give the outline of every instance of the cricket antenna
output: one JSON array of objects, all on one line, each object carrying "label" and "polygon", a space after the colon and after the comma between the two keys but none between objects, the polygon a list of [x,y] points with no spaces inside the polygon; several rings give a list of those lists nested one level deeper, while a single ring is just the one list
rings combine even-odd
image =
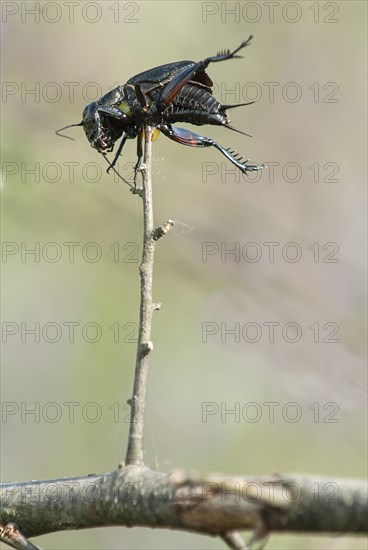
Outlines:
[{"label": "cricket antenna", "polygon": [[68,125],[62,128],[55,131],[55,134],[61,137],[75,141],[73,140],[75,139],[71,137],[60,133],[60,132],[71,127],[79,126],[83,126],[83,121],[80,122],[80,123]]}]

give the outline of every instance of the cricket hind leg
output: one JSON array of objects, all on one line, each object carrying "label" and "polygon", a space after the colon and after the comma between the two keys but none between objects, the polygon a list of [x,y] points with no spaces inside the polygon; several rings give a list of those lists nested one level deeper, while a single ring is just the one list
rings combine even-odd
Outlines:
[{"label": "cricket hind leg", "polygon": [[163,88],[157,103],[157,107],[159,111],[164,111],[174,100],[181,90],[197,72],[205,70],[211,62],[216,62],[242,57],[236,53],[248,45],[253,37],[251,34],[248,39],[244,40],[234,51],[225,50],[196,63],[194,62],[186,68],[181,71]]},{"label": "cricket hind leg", "polygon": [[233,58],[238,58],[242,56],[237,55],[236,56],[237,52],[249,45],[249,44],[253,37],[253,35],[250,35],[247,39],[242,42],[236,49],[231,52],[230,50],[224,50],[220,52],[218,52],[216,56],[212,56],[208,58],[205,59],[204,62],[208,61],[207,65],[206,66],[211,62],[215,62],[222,61]]},{"label": "cricket hind leg", "polygon": [[222,146],[209,137],[202,136],[184,128],[173,127],[168,125],[162,124],[159,129],[170,139],[176,142],[187,146],[196,147],[208,147],[212,146],[219,150],[228,160],[244,173],[258,171],[266,166],[263,164],[258,164],[252,165],[248,164],[249,161],[230,148],[227,149]]}]

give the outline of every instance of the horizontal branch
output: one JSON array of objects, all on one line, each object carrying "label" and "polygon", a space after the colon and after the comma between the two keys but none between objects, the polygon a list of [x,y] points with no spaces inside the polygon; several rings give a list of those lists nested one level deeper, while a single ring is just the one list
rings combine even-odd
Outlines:
[{"label": "horizontal branch", "polygon": [[107,526],[139,526],[169,528],[221,536],[227,533],[249,529],[254,530],[258,539],[274,530],[319,533],[367,533],[367,489],[365,481],[296,476],[251,478],[214,475],[201,479],[191,477],[180,471],[167,474],[156,472],[142,466],[129,466],[104,475],[93,475],[81,477],[4,484],[0,486],[1,494],[0,524],[5,525],[13,521],[27,538],[64,530],[80,529]]}]

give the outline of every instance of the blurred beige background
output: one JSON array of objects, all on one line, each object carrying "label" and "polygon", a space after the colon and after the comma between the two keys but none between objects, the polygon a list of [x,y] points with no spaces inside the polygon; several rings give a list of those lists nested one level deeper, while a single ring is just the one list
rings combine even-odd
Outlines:
[{"label": "blurred beige background", "polygon": [[[218,151],[182,147],[161,136],[154,144],[154,195],[156,224],[175,219],[175,229],[157,245],[154,297],[163,303],[153,325],[154,350],[149,377],[146,426],[146,465],[166,471],[179,467],[248,475],[297,472],[333,477],[362,477],[366,475],[365,256],[366,94],[366,4],[362,2],[280,2],[271,14],[268,3],[217,2],[108,2],[44,3],[36,14],[30,13],[34,2],[2,2],[2,234],[3,244],[2,331],[2,480],[12,481],[98,473],[112,470],[125,456],[127,429],[125,402],[131,396],[138,303],[138,261],[141,253],[142,221],[140,200],[105,170],[103,160],[89,145],[81,128],[67,130],[74,142],[56,137],[55,129],[80,120],[84,105],[137,73],[157,65],[183,59],[199,60],[224,48],[234,48],[251,33],[255,37],[241,59],[209,66],[219,99],[228,104],[258,99],[254,105],[231,111],[232,125],[253,135],[252,139],[221,128],[205,127],[198,130],[258,162],[271,163],[257,178],[240,176]],[[54,534],[37,539],[42,548],[129,549],[177,548],[214,549],[225,547],[219,540],[174,532],[116,528]],[[364,539],[274,535],[267,546],[271,549],[365,548]],[[135,161],[136,143],[129,141],[119,164],[125,176]]]}]

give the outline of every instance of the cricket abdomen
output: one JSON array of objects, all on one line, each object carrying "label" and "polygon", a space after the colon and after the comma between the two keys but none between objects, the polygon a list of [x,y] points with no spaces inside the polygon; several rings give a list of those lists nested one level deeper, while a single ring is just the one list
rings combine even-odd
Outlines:
[{"label": "cricket abdomen", "polygon": [[165,115],[170,123],[181,122],[185,122],[197,125],[211,124],[214,125],[227,125],[230,121],[223,107],[209,91],[201,87],[188,83],[182,89],[168,109]]}]

